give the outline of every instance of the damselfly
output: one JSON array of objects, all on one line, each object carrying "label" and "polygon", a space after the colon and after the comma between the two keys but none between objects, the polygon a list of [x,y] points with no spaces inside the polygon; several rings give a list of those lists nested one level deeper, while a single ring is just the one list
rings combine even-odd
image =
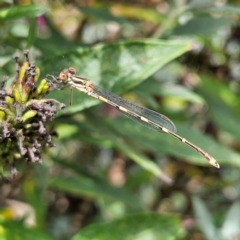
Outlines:
[{"label": "damselfly", "polygon": [[72,87],[90,96],[100,100],[109,104],[114,107],[128,117],[133,120],[147,127],[155,130],[161,132],[169,134],[178,139],[189,146],[194,149],[207,159],[210,164],[217,168],[221,167],[216,160],[210,155],[208,153],[189,141],[182,137],[176,134],[176,128],[173,122],[165,116],[129,101],[118,96],[100,87],[93,84],[89,79],[76,75],[76,69],[72,67],[62,71],[59,76],[60,81],[64,83],[68,83]]}]

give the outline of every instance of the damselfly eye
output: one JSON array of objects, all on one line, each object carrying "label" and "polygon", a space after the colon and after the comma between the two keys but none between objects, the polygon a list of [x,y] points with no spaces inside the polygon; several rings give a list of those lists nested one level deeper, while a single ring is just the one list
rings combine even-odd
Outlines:
[{"label": "damselfly eye", "polygon": [[69,73],[74,74],[76,74],[76,69],[73,67],[71,67],[68,69]]},{"label": "damselfly eye", "polygon": [[63,82],[66,81],[67,81],[68,77],[67,72],[65,69],[64,71],[60,72],[59,77]]}]

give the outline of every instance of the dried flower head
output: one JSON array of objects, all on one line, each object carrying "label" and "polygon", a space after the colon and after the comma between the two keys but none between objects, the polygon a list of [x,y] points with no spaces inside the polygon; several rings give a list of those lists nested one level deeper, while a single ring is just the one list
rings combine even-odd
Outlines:
[{"label": "dried flower head", "polygon": [[3,167],[6,165],[10,165],[11,169],[10,173],[13,178],[17,173],[15,166],[16,160],[25,160],[26,163],[35,162],[42,163],[42,158],[41,149],[44,147],[53,147],[52,136],[57,134],[54,132],[49,132],[46,126],[48,121],[52,121],[55,117],[57,110],[65,107],[63,104],[54,99],[50,99],[44,98],[48,93],[58,88],[57,84],[45,78],[39,84],[37,88],[36,84],[39,77],[40,71],[34,63],[29,63],[28,50],[24,50],[25,60],[22,66],[19,65],[19,56],[14,57],[16,64],[16,74],[10,87],[6,91],[5,86],[8,78],[5,76],[0,84],[0,174],[3,178]]}]

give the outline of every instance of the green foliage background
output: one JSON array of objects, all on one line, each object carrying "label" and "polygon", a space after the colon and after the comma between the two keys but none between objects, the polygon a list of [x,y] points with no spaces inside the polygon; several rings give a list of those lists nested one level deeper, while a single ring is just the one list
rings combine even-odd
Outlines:
[{"label": "green foliage background", "polygon": [[[172,137],[143,127],[117,113],[114,109],[76,91],[73,94],[73,104],[59,113],[58,118],[48,127],[55,128],[60,135],[55,141],[57,146],[44,154],[44,162],[42,166],[20,163],[18,177],[9,185],[2,183],[0,187],[0,239],[71,239],[75,240],[110,239],[212,239],[239,239],[240,235],[240,173],[239,169],[240,163],[240,105],[239,94],[240,68],[239,61],[240,53],[239,20],[240,10],[239,1],[192,0],[170,1],[87,1],[25,1],[14,4],[9,1],[0,1],[0,77],[8,75],[11,81],[15,72],[12,57],[15,53],[21,55],[23,49],[30,48],[30,57],[41,70],[42,79],[48,74],[57,76],[62,70],[71,66],[76,67],[78,74],[90,78],[92,82],[124,97],[166,115],[176,124],[178,134],[191,141],[211,154],[221,165],[220,169],[213,168],[201,155]],[[51,93],[51,97],[69,105],[69,88]]]}]

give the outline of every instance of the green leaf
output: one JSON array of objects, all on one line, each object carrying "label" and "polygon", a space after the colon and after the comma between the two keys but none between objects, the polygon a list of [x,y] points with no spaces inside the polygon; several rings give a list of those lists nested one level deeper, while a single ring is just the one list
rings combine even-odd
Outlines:
[{"label": "green leaf", "polygon": [[207,10],[207,12],[218,14],[220,13],[226,15],[239,15],[240,13],[240,9],[239,5],[222,5],[224,6],[217,7],[213,7]]},{"label": "green leaf", "polygon": [[201,76],[202,82],[201,87],[200,85],[199,91],[206,101],[209,107],[212,116],[215,122],[219,128],[229,133],[237,139],[240,139],[240,130],[239,126],[240,112],[239,105],[240,107],[240,102],[239,97],[235,94],[229,88],[226,84],[219,82],[219,80],[214,78],[210,76]]},{"label": "green leaf", "polygon": [[79,173],[78,176],[72,176],[66,177],[64,176],[53,178],[49,181],[49,186],[60,190],[66,192],[85,196],[98,199],[101,198],[108,200],[114,200],[121,201],[135,208],[142,209],[142,205],[137,198],[133,196],[122,188],[116,188],[112,186],[100,179],[94,179],[94,177],[88,177],[83,175]]},{"label": "green leaf", "polygon": [[18,239],[30,240],[34,239],[39,240],[43,240],[41,239],[48,240],[52,240],[52,239],[47,233],[35,228],[26,227],[23,221],[6,221],[1,223],[2,232],[4,229],[6,238],[2,238],[5,240],[20,240]]},{"label": "green leaf", "polygon": [[[95,84],[104,87],[109,90],[119,94],[125,92],[139,84],[165,64],[191,49],[191,43],[187,42],[177,41],[141,40],[137,41],[127,41],[111,44],[99,44],[92,48],[78,48],[74,51],[68,52],[64,55],[65,66],[62,66],[63,61],[56,61],[57,57],[47,60],[44,65],[46,73],[51,73],[53,68],[60,70],[69,67],[69,63],[77,68],[77,74],[89,78]],[[99,102],[81,93],[74,93],[73,98],[73,106],[67,108],[60,113],[75,113],[91,106],[95,105]],[[52,94],[52,96],[68,104],[69,102],[69,91],[62,91],[61,93],[57,92]]]},{"label": "green leaf", "polygon": [[233,22],[233,20],[229,18],[220,18],[204,17],[200,17],[198,18],[194,18],[188,21],[185,25],[179,26],[176,27],[173,31],[174,34],[181,35],[204,35],[208,37],[211,35],[215,34],[218,28],[225,26],[231,27],[230,26]]},{"label": "green leaf", "polygon": [[224,239],[229,239],[233,237],[234,236],[238,236],[240,233],[240,227],[239,229],[240,223],[240,202],[238,201],[231,206],[228,212],[225,220],[223,225],[221,229],[221,233]]},{"label": "green leaf", "polygon": [[37,34],[37,29],[38,29],[37,25],[38,23],[37,18],[32,18],[31,20],[30,18],[29,30],[28,35],[27,44],[26,48],[30,48],[33,44],[35,41]]},{"label": "green leaf", "polygon": [[106,223],[100,224],[94,224],[85,228],[79,233],[72,238],[72,240],[104,240],[108,239],[121,240],[157,240],[169,240],[180,239],[184,237],[186,233],[181,224],[180,218],[178,216],[170,215],[147,213],[141,213],[127,216],[123,218]]},{"label": "green leaf", "polygon": [[198,224],[205,236],[207,240],[219,239],[221,239],[217,237],[217,230],[214,224],[212,217],[209,213],[209,211],[206,207],[204,203],[201,199],[197,197],[193,197],[192,199],[195,216],[198,222]]},{"label": "green leaf", "polygon": [[0,10],[0,20],[10,20],[22,18],[33,18],[42,15],[48,11],[50,9],[41,5],[27,5],[25,6],[13,6],[8,8],[4,8]]},{"label": "green leaf", "polygon": [[0,56],[0,66],[1,68],[7,63],[12,60],[12,57],[7,55],[3,56]]},{"label": "green leaf", "polygon": [[194,103],[202,104],[205,102],[203,98],[197,94],[187,88],[183,86],[178,85],[164,84],[162,85],[158,82],[153,80],[150,82],[149,80],[144,82],[133,91],[142,96],[144,95],[146,99],[150,98],[154,95],[160,95],[163,97],[171,97],[178,98]]},{"label": "green leaf", "polygon": [[210,7],[214,6],[214,3],[217,1],[215,0],[192,0],[188,3],[187,8],[188,6],[189,10],[193,10],[200,11],[208,9]]},{"label": "green leaf", "polygon": [[45,166],[41,165],[34,165],[35,170],[33,174],[33,177],[26,180],[25,181],[22,185],[22,190],[24,194],[26,200],[34,209],[36,225],[40,228],[44,226],[45,226],[45,219],[47,208],[46,204],[45,206],[46,200],[46,195],[43,194],[44,191],[46,191],[48,176],[48,170]]},{"label": "green leaf", "polygon": [[187,88],[183,86],[177,85],[179,86],[165,86],[158,92],[162,95],[160,96],[167,96],[179,98],[193,103],[202,104],[205,102],[203,98],[197,94],[192,91],[191,91]]},{"label": "green leaf", "polygon": [[130,145],[125,143],[121,141],[117,141],[119,142],[115,142],[115,147],[127,156],[138,164],[144,169],[150,172],[156,176],[156,177],[161,178],[164,182],[168,184],[172,184],[173,181],[166,175],[164,173],[159,166],[150,159],[142,154],[138,151],[131,147],[130,146]]}]

